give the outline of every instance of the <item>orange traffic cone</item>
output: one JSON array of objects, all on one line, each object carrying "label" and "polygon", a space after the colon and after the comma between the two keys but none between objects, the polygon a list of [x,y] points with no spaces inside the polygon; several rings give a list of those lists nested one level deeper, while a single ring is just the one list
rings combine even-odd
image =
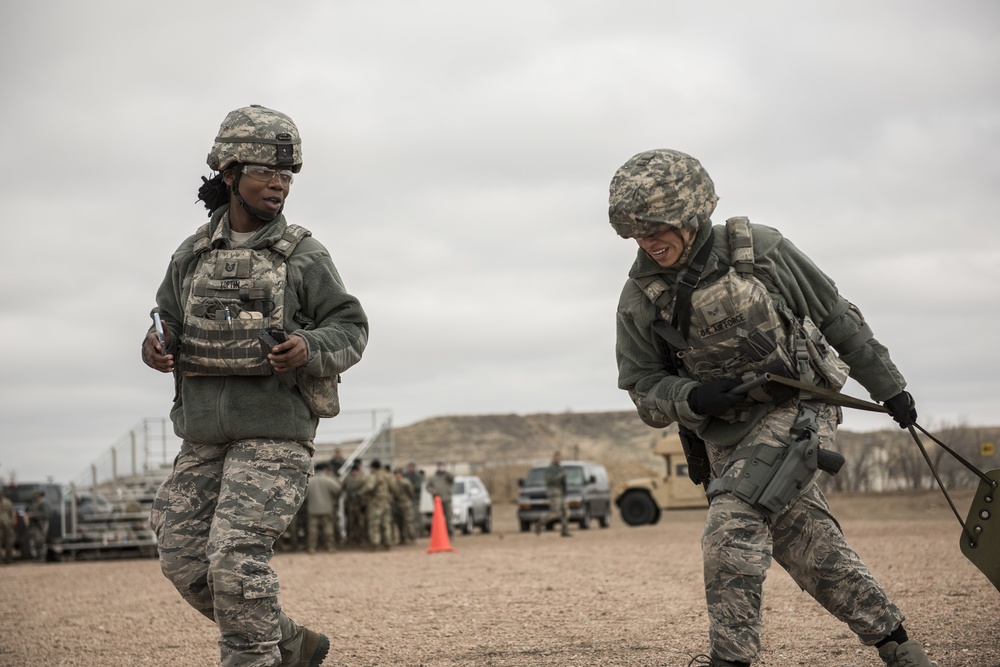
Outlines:
[{"label": "orange traffic cone", "polygon": [[432,517],[432,521],[430,539],[430,545],[426,552],[427,554],[442,551],[455,551],[451,545],[443,511],[443,506],[439,496],[434,496],[434,512]]}]

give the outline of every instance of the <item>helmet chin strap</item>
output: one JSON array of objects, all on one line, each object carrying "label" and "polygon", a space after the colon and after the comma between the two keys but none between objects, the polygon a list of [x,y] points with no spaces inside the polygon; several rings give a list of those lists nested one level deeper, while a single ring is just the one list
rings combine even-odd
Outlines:
[{"label": "helmet chin strap", "polygon": [[685,225],[685,228],[691,231],[689,238],[685,241],[685,246],[680,256],[674,266],[677,267],[682,267],[688,262],[693,248],[697,239],[700,228],[700,222],[696,216],[692,216]]},{"label": "helmet chin strap", "polygon": [[283,205],[279,210],[273,213],[264,210],[249,206],[245,201],[239,191],[239,185],[242,173],[240,169],[236,169],[235,173],[232,192],[236,195],[237,202],[246,212],[263,223],[268,223],[272,222],[276,219],[283,209]]}]

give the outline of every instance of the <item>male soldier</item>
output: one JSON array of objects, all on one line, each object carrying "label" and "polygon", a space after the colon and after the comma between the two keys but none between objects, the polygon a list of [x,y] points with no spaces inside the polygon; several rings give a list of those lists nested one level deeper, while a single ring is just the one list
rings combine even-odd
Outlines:
[{"label": "male soldier", "polygon": [[557,517],[561,522],[561,537],[571,537],[568,527],[568,511],[566,503],[566,471],[561,465],[561,453],[557,451],[553,455],[550,465],[545,469],[545,479],[547,496],[549,504],[549,510],[544,518],[536,522],[535,527],[536,534],[541,534],[542,525]]},{"label": "male soldier", "polygon": [[413,491],[412,484],[398,467],[394,472],[393,498],[395,509],[394,516],[399,537],[399,545],[415,542],[413,529],[414,522],[413,515]]},{"label": "male soldier", "polygon": [[329,552],[333,552],[335,543],[334,532],[335,527],[334,516],[339,511],[339,501],[342,487],[339,479],[331,475],[329,466],[325,464],[315,465],[316,474],[309,481],[306,500],[308,515],[307,541],[309,554],[315,553],[317,548],[319,535],[323,534],[324,548]]},{"label": "male soldier", "polygon": [[365,515],[365,504],[362,492],[365,479],[361,467],[361,460],[354,460],[348,475],[344,482],[344,504],[346,528],[346,544],[359,546],[365,544],[368,540]]},{"label": "male soldier", "polygon": [[445,463],[438,461],[435,474],[427,481],[427,491],[434,497],[439,497],[441,501],[443,513],[449,537],[453,535],[452,518],[452,498],[454,479],[454,475],[445,469]]},{"label": "male soldier", "polygon": [[[847,542],[814,479],[820,465],[835,472],[820,448],[832,444],[841,415],[837,407],[819,400],[811,389],[839,391],[849,374],[881,402],[901,428],[916,423],[916,410],[904,379],[855,306],[841,297],[832,281],[776,230],[733,217],[725,226],[713,226],[710,217],[717,201],[713,182],[698,160],[675,150],[655,150],[635,155],[618,170],[610,185],[609,222],[621,237],[635,239],[639,248],[618,305],[616,346],[620,388],[628,391],[642,420],[657,429],[677,421],[689,447],[707,453],[710,503],[702,540],[706,594],[710,626],[710,655],[693,659],[714,667],[747,667],[759,657],[763,582],[773,556],[797,584],[843,622],[890,667],[930,667],[931,663],[919,643],[908,638],[901,613]],[[736,393],[734,388],[765,373],[795,380],[805,391],[775,382]]]},{"label": "male soldier", "polygon": [[34,499],[27,508],[28,524],[28,540],[31,550],[38,562],[44,562],[47,558],[47,539],[49,528],[50,508],[41,489],[34,493]]},{"label": "male soldier", "polygon": [[412,500],[413,526],[413,536],[418,537],[423,536],[423,520],[420,509],[420,504],[424,478],[424,472],[416,470],[416,463],[412,461],[408,462],[404,476],[410,483],[412,491],[411,502]]},{"label": "male soldier", "polygon": [[389,473],[383,469],[379,460],[375,459],[370,463],[371,472],[365,480],[362,491],[366,504],[369,544],[372,550],[380,549],[389,550],[392,542],[392,522],[391,509],[393,480]]},{"label": "male soldier", "polygon": [[12,563],[13,557],[13,550],[15,539],[15,523],[16,517],[14,505],[10,499],[5,496],[5,490],[3,486],[0,486],[0,548],[3,552],[3,559],[6,564]]}]

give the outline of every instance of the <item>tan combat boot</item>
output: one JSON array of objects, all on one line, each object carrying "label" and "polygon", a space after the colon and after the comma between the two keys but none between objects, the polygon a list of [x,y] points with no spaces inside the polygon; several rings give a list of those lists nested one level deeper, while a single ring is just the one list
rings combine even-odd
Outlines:
[{"label": "tan combat boot", "polygon": [[304,626],[300,626],[300,641],[290,641],[288,649],[284,645],[280,645],[282,658],[281,667],[320,667],[328,653],[330,646],[328,638],[324,635],[310,630]]},{"label": "tan combat boot", "polygon": [[914,640],[909,640],[900,645],[895,642],[889,642],[878,649],[880,657],[888,667],[937,667],[937,663],[930,660],[920,644]]}]

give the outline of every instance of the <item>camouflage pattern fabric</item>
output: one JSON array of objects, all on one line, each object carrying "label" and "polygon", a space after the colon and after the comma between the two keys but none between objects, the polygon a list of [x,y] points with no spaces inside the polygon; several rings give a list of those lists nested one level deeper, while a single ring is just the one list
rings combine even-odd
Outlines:
[{"label": "camouflage pattern fabric", "polygon": [[302,164],[301,140],[296,126],[288,115],[256,104],[229,112],[221,125],[213,146],[206,161],[213,171],[222,171],[232,163],[257,164],[286,168],[298,174]]},{"label": "camouflage pattern fabric", "polygon": [[415,470],[411,471],[407,470],[402,475],[410,482],[412,490],[412,507],[413,525],[412,529],[415,537],[420,537],[424,536],[423,518],[421,514],[420,507],[424,476],[422,473]]},{"label": "camouflage pattern fabric", "polygon": [[441,498],[443,514],[449,536],[453,535],[452,516],[452,499],[454,479],[454,475],[446,470],[437,470],[426,483],[427,490],[432,496]]},{"label": "camouflage pattern fabric", "polygon": [[[793,580],[838,619],[846,623],[865,645],[871,645],[890,634],[905,618],[846,540],[820,489],[812,482],[769,524],[762,512],[727,492],[713,499],[709,509],[702,540],[707,607],[709,612],[711,656],[735,662],[753,662],[759,657],[763,582],[773,557],[789,574]],[[735,447],[720,448],[707,443],[715,474],[739,475],[745,460],[739,460],[726,467],[726,459],[735,450],[763,443],[777,447],[788,446],[793,418],[798,414],[799,401],[792,401],[769,414]],[[837,409],[825,404],[818,419],[820,444],[830,446],[840,417]]]},{"label": "camouflage pattern fabric", "polygon": [[395,477],[393,491],[394,519],[400,544],[411,543],[415,540],[413,509],[413,486],[407,477],[401,474]]},{"label": "camouflage pattern fabric", "polygon": [[44,562],[47,558],[47,542],[51,510],[48,504],[44,499],[32,501],[27,510],[31,520],[28,525],[28,539],[31,551],[37,555],[36,559]]},{"label": "camouflage pattern fabric", "polygon": [[13,550],[15,539],[15,509],[11,500],[3,496],[0,496],[0,549],[3,553],[3,558],[5,563],[10,564],[13,559]]},{"label": "camouflage pattern fabric", "polygon": [[659,149],[636,154],[617,170],[610,184],[609,201],[609,220],[616,232],[624,238],[653,236],[668,227],[696,229],[700,222],[709,220],[718,200],[713,182],[698,160],[680,151]]},{"label": "camouflage pattern fabric", "polygon": [[547,523],[555,518],[560,521],[562,533],[566,534],[568,530],[568,510],[565,497],[566,489],[566,476],[565,469],[554,461],[546,468],[545,475],[546,491],[549,503],[549,510],[542,523]]},{"label": "camouflage pattern fabric", "polygon": [[553,487],[548,487],[547,493],[549,504],[549,510],[542,523],[547,523],[552,520],[557,519],[560,521],[561,529],[564,534],[568,532],[568,512],[565,494],[561,488]]},{"label": "camouflage pattern fabric", "polygon": [[333,513],[326,515],[311,515],[308,517],[307,540],[307,548],[309,553],[314,553],[317,549],[320,537],[322,537],[323,543],[323,548],[328,551],[333,551],[335,547],[334,530],[335,530]]},{"label": "camouflage pattern fabric", "polygon": [[346,544],[360,545],[367,543],[368,538],[367,531],[367,524],[365,516],[365,504],[361,494],[364,478],[358,473],[350,473],[344,482],[344,507],[346,527]]},{"label": "camouflage pattern fabric", "polygon": [[373,547],[389,548],[392,542],[392,491],[393,481],[390,474],[383,469],[378,469],[368,476],[365,481],[363,492],[366,504],[366,509],[369,544]]},{"label": "camouflage pattern fabric", "polygon": [[199,444],[183,441],[171,473],[158,490],[150,516],[150,524],[158,538],[161,570],[192,607],[219,625],[221,663],[225,667],[273,667],[281,664],[280,647],[300,640],[302,630],[283,613],[278,601],[279,588],[277,576],[270,565],[275,540],[283,533],[302,504],[311,470],[311,443],[269,439],[247,439],[225,444]]}]

